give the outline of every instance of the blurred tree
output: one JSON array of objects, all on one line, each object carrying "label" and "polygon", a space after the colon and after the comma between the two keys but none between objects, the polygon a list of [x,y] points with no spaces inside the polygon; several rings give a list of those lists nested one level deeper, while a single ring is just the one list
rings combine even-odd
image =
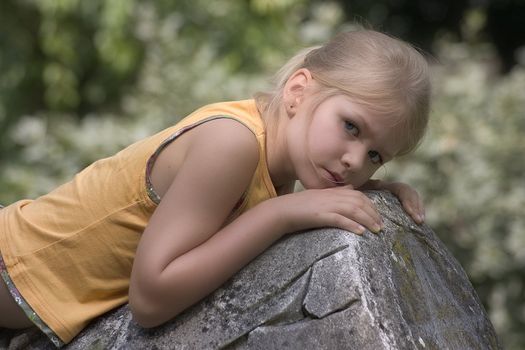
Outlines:
[{"label": "blurred tree", "polygon": [[87,2],[72,0],[49,1],[13,0],[3,0],[0,4],[0,72],[0,106],[0,158],[12,151],[12,145],[6,141],[5,135],[16,120],[22,115],[48,111],[67,113],[81,117],[90,111],[101,110],[117,106],[124,91],[136,78],[143,56],[143,45],[133,34],[134,23],[133,6],[129,7],[127,1],[110,1],[95,0]]},{"label": "blurred tree", "polygon": [[426,51],[435,53],[434,42],[442,36],[451,36],[458,41],[467,41],[471,39],[469,33],[465,33],[463,24],[469,12],[477,9],[481,10],[486,17],[481,24],[481,29],[485,36],[484,40],[488,40],[496,47],[501,64],[501,73],[507,73],[517,63],[518,50],[525,45],[525,27],[522,22],[525,17],[525,2],[521,0],[487,0],[483,1],[463,0],[417,0],[413,1],[401,0],[381,0],[377,1],[357,0],[350,1],[344,0],[339,0],[347,20],[367,23],[377,29],[385,31],[410,41]]},{"label": "blurred tree", "polygon": [[340,0],[348,20],[364,21],[377,29],[385,31],[416,44],[423,49],[430,52],[436,36],[445,30],[459,37],[461,32],[461,20],[468,5],[468,0],[449,0],[445,1],[435,0],[417,0],[413,1],[397,0],[381,0],[372,2],[365,0],[346,1]]},{"label": "blurred tree", "polygon": [[43,54],[35,38],[36,34],[40,25],[40,16],[37,10],[33,7],[21,2],[7,0],[0,2],[0,120],[0,152],[7,147],[5,136],[9,128],[19,116],[44,107],[43,94],[44,88],[41,76],[43,64]]},{"label": "blurred tree", "polygon": [[508,73],[518,60],[518,48],[525,50],[525,26],[522,21],[525,17],[525,1],[521,0],[491,0],[488,5],[487,12],[487,18],[486,33],[498,51],[501,63],[501,72]]}]

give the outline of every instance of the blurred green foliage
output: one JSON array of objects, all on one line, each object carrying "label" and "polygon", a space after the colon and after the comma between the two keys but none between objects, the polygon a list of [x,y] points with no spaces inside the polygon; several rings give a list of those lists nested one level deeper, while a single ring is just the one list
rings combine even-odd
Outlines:
[{"label": "blurred green foliage", "polygon": [[[294,0],[206,1],[72,0],[1,0],[0,6],[0,203],[7,204],[22,198],[35,197],[50,190],[96,159],[110,155],[130,143],[174,123],[190,111],[206,103],[228,99],[246,98],[267,86],[268,78],[297,49],[324,41],[335,32],[352,27],[345,19],[353,16],[338,2]],[[464,13],[459,27],[466,42],[445,34],[433,37],[432,43],[437,61],[434,65],[435,99],[429,133],[417,153],[387,165],[378,175],[409,182],[421,191],[427,204],[427,220],[464,266],[485,305],[506,349],[525,348],[525,166],[525,68],[522,61],[505,76],[498,75],[496,50],[480,36],[485,24],[485,10],[473,8]],[[359,1],[359,8],[366,12],[366,2]]]}]

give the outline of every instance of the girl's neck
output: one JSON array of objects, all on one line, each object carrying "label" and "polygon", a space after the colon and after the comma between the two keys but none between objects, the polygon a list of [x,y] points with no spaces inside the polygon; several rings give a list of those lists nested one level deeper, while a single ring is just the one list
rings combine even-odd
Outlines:
[{"label": "girl's neck", "polygon": [[266,153],[269,172],[273,183],[276,189],[283,188],[291,188],[295,184],[296,176],[290,161],[287,150],[286,137],[286,128],[288,121],[288,119],[284,113],[279,113],[279,116],[266,116],[269,118],[276,118],[269,123],[267,123],[266,138]]}]

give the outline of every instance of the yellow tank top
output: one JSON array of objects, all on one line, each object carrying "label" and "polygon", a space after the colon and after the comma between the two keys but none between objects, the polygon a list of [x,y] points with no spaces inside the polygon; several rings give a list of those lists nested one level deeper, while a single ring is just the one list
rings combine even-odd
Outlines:
[{"label": "yellow tank top", "polygon": [[231,118],[239,121],[253,132],[259,143],[259,162],[249,188],[230,217],[230,220],[264,200],[277,195],[269,175],[266,158],[264,124],[253,100],[245,100],[208,105],[196,111],[177,124],[150,137],[133,144],[111,157],[97,161],[76,175],[72,180],[46,195],[33,200],[18,201],[0,211],[0,251],[10,276],[18,290],[41,319],[66,343],[82,330],[90,320],[118,306],[127,302],[130,273],[137,245],[145,226],[160,200],[152,188],[147,174],[159,152],[178,135],[206,121],[217,118]]}]

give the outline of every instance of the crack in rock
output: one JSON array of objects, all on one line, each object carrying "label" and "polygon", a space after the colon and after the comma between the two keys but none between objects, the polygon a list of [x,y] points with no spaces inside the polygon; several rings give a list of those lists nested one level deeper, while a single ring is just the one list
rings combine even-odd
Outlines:
[{"label": "crack in rock", "polygon": [[[416,226],[404,212],[396,198],[388,192],[374,191],[367,193],[385,219],[385,228],[379,236],[368,232],[361,236],[331,228],[313,230],[287,235],[250,263],[215,292],[163,326],[147,330],[141,328],[132,321],[127,304],[94,321],[62,350],[82,350],[99,347],[111,349],[216,349],[220,348],[257,350],[286,349],[314,350],[325,349],[398,350],[437,349],[471,349],[498,350],[500,346],[492,325],[464,271],[444,245],[427,226]],[[7,332],[0,330],[0,345],[9,350],[56,350],[49,340],[38,331]]]}]

